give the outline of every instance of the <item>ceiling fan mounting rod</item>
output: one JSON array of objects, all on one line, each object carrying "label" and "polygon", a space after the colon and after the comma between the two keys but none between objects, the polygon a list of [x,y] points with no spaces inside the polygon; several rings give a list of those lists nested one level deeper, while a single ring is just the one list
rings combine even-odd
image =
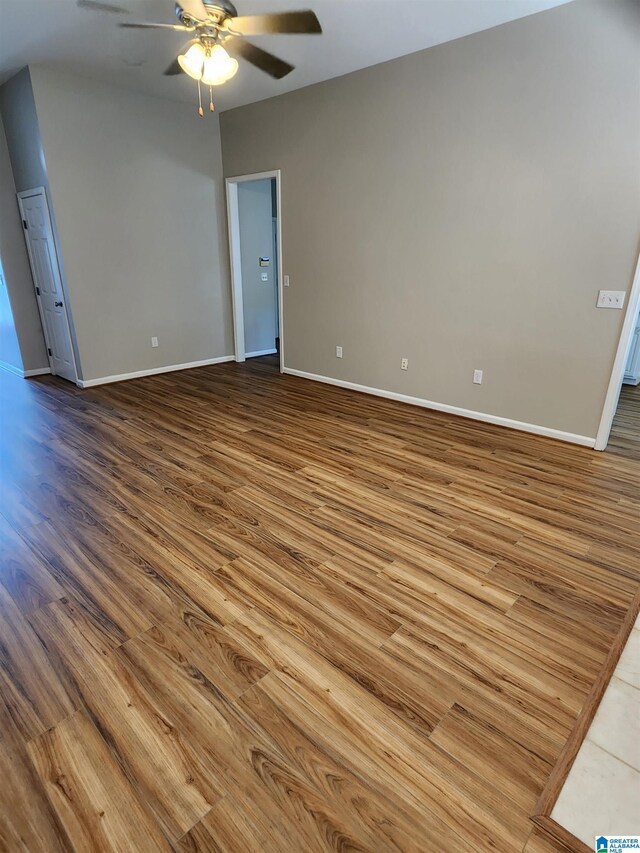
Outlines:
[{"label": "ceiling fan mounting rod", "polygon": [[238,14],[236,7],[230,0],[218,0],[214,3],[208,2],[203,2],[206,9],[210,14],[219,15],[223,17],[236,17]]},{"label": "ceiling fan mounting rod", "polygon": [[208,27],[204,28],[198,27],[196,31],[197,36],[202,43],[205,44],[209,42],[213,44],[218,42],[220,35],[219,29],[215,27]]},{"label": "ceiling fan mounting rod", "polygon": [[197,28],[204,25],[220,25],[225,19],[237,16],[237,11],[234,5],[226,0],[219,0],[215,3],[203,3],[203,7],[207,14],[207,19],[201,19],[186,11],[177,2],[175,11],[177,17],[181,24],[191,28]]}]

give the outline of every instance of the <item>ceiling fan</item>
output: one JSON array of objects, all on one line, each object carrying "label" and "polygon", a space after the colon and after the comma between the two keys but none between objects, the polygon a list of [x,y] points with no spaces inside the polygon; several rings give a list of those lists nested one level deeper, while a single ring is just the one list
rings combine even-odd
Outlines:
[{"label": "ceiling fan", "polygon": [[[281,79],[295,69],[292,65],[246,40],[247,36],[279,34],[322,34],[322,28],[314,12],[307,10],[245,16],[239,16],[231,0],[180,0],[175,8],[178,23],[123,22],[118,25],[125,28],[165,29],[192,34],[192,38],[165,71],[165,75],[176,75],[184,72],[198,81],[199,115],[203,115],[200,93],[200,82],[210,87],[220,85],[233,77],[238,69],[237,58],[244,59],[275,79]],[[124,11],[118,7],[109,8],[109,4],[87,0],[77,0],[79,6],[102,11]],[[213,112],[213,101],[211,96],[209,109]]]}]

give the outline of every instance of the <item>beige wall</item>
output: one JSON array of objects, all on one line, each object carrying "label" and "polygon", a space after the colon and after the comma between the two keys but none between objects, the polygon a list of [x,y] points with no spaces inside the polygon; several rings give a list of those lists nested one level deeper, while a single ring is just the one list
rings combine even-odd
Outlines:
[{"label": "beige wall", "polygon": [[[207,116],[206,123],[195,116],[191,105],[162,100],[37,66],[30,69],[62,259],[84,380],[222,357],[233,352],[218,118]],[[151,348],[151,336],[159,336],[159,348]]]},{"label": "beige wall", "polygon": [[[2,123],[0,121],[0,265],[2,270],[3,282],[0,286],[0,360],[27,371],[49,368],[42,330],[17,202],[16,191],[7,142]],[[20,151],[21,160],[25,163],[24,148],[13,124],[6,122],[13,132],[11,137],[16,151]],[[29,111],[24,104],[21,115],[25,116]],[[14,113],[10,111],[9,119],[14,118]]]},{"label": "beige wall", "polygon": [[[6,254],[13,254],[16,250],[17,246],[6,240],[7,224],[12,225],[6,221],[10,218],[11,207],[16,208],[15,191],[4,131],[0,121],[0,362],[22,372],[23,367],[19,343],[12,312],[11,303],[6,281],[5,264],[11,269],[11,258]],[[15,234],[14,241],[18,242]],[[13,218],[16,214],[14,209]]]},{"label": "beige wall", "polygon": [[9,366],[19,372],[23,371],[22,359],[9,296],[2,260],[2,255],[0,252],[0,365]]},{"label": "beige wall", "polygon": [[29,69],[25,67],[0,87],[0,103],[16,189],[18,192],[48,185],[47,175]]},{"label": "beige wall", "polygon": [[[599,288],[629,290],[640,240],[640,4],[614,0],[578,2],[308,88],[222,114],[221,123],[225,175],[237,175],[279,168],[282,173],[283,272],[292,278],[284,303],[284,352],[288,367],[590,437],[596,434],[622,321],[622,313],[594,308]],[[472,385],[473,368],[484,369],[484,385]],[[409,371],[400,372],[400,358],[409,357]],[[335,345],[344,347],[344,359],[335,359]]]}]

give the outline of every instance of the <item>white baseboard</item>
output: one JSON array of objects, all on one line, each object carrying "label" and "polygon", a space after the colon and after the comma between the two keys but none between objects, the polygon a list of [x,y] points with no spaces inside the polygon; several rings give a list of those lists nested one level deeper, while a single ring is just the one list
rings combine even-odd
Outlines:
[{"label": "white baseboard", "polygon": [[78,380],[77,384],[81,388],[86,388],[138,378],[170,372],[178,371],[207,366],[235,360],[233,355],[229,355],[220,357],[175,365],[171,365],[123,374],[106,376],[94,379],[84,380]]},{"label": "white baseboard", "polygon": [[274,354],[278,353],[276,348],[267,349],[259,351],[249,352],[245,353],[245,358],[248,358],[261,356]]},{"label": "white baseboard", "polygon": [[43,368],[27,370],[27,371],[21,369],[16,366],[0,360],[0,369],[4,369],[8,372],[21,378],[27,378],[41,375],[50,374],[51,372],[50,368]]},{"label": "white baseboard", "polygon": [[402,402],[417,406],[463,417],[555,439],[592,448],[595,446],[595,438],[588,437],[538,425],[518,421],[502,417],[427,400],[411,396],[311,373],[284,367],[283,372],[287,374],[368,394]]},{"label": "white baseboard", "polygon": [[3,361],[0,361],[0,368],[10,373],[20,377],[20,378],[24,378],[25,372],[21,369],[13,365]]}]

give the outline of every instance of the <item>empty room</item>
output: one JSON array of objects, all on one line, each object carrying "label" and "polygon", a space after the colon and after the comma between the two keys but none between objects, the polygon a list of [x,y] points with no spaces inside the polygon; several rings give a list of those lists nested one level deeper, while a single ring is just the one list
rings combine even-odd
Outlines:
[{"label": "empty room", "polygon": [[24,0],[0,2],[0,852],[185,853],[578,853],[640,849],[640,0]]}]

